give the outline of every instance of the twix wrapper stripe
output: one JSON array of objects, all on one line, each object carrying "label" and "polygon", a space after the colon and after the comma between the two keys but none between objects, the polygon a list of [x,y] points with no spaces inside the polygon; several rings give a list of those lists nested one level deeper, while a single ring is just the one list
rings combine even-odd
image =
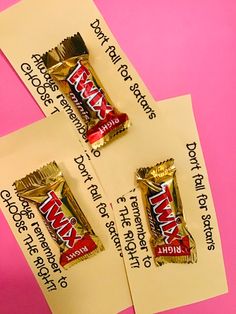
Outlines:
[{"label": "twix wrapper stripe", "polygon": [[136,176],[137,180],[141,187],[142,191],[150,227],[151,237],[151,245],[153,250],[154,258],[156,265],[160,266],[166,263],[193,263],[197,262],[197,255],[195,241],[187,229],[183,214],[183,208],[177,183],[176,176],[176,169],[174,165],[174,160],[171,159],[164,162],[156,164],[154,167],[141,168],[137,170]]},{"label": "twix wrapper stripe", "polygon": [[66,269],[75,264],[96,254],[104,249],[100,240],[95,234],[74,197],[61,171],[55,161],[48,164],[28,175],[24,178],[15,182],[16,189],[20,196],[35,204],[40,213],[45,224],[50,234],[60,248],[60,264]]},{"label": "twix wrapper stripe", "polygon": [[111,140],[115,136],[119,134],[128,128],[130,124],[127,114],[119,112],[115,107],[107,94],[95,72],[89,62],[89,53],[85,44],[80,34],[78,32],[77,34],[64,40],[56,47],[45,53],[42,57],[48,72],[57,83],[60,89],[67,98],[75,104],[87,126],[86,138],[94,149],[98,148]]}]

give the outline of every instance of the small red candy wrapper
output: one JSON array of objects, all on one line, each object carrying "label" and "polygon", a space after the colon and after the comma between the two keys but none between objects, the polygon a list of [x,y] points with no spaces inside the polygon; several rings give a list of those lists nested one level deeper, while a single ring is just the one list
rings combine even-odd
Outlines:
[{"label": "small red candy wrapper", "polygon": [[197,255],[195,241],[187,229],[183,214],[183,208],[177,183],[176,176],[176,169],[174,165],[174,160],[172,159],[157,164],[153,167],[143,168],[138,169],[136,174],[137,180],[141,187],[151,233],[151,245],[153,250],[154,258],[156,265],[160,266],[166,263],[193,263],[197,262]]},{"label": "small red candy wrapper", "polygon": [[[89,53],[84,41],[79,33],[62,41],[58,46],[47,52],[42,57],[48,72],[58,85],[60,89],[67,99],[75,105],[87,126],[86,138],[94,149],[98,148],[111,140],[115,136],[126,130],[130,124],[127,113],[120,113],[116,108],[109,97],[91,65],[89,62]],[[63,105],[65,110],[69,109],[65,108],[66,104]]]},{"label": "small red candy wrapper", "polygon": [[100,240],[95,234],[72,193],[61,171],[55,162],[52,162],[48,164],[28,175],[24,178],[15,182],[16,190],[21,197],[35,204],[50,234],[59,247],[60,251],[60,264],[66,269],[73,265],[94,255],[104,249]]}]

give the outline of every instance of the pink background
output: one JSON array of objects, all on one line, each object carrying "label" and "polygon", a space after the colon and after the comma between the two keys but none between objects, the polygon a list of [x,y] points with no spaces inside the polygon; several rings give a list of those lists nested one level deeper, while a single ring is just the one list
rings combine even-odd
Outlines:
[{"label": "pink background", "polygon": [[[117,39],[155,98],[158,100],[188,93],[192,94],[195,115],[208,170],[220,228],[229,288],[229,293],[225,295],[184,307],[164,312],[166,314],[218,314],[223,313],[236,314],[236,249],[232,229],[235,235],[234,221],[236,217],[235,202],[232,197],[235,186],[236,170],[235,137],[236,125],[234,117],[236,113],[236,5],[235,0],[130,0],[111,1],[97,0],[95,2],[101,11]],[[46,314],[50,311],[38,286],[2,214],[0,214],[0,247],[1,251],[0,268],[0,314]],[[2,54],[0,58],[0,132],[1,136],[42,118],[43,115],[33,99]],[[0,0],[0,11],[18,1],[14,0]],[[126,314],[134,312],[127,310]]]}]

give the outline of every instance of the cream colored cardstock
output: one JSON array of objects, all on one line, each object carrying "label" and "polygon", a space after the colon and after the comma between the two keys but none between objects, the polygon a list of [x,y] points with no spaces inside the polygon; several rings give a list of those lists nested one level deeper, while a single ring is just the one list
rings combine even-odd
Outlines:
[{"label": "cream colored cardstock", "polygon": [[[226,292],[227,288],[220,240],[214,208],[201,148],[193,116],[190,96],[185,96],[159,102],[157,105],[116,41],[101,15],[91,0],[68,0],[66,7],[63,0],[52,0],[45,5],[40,1],[25,0],[0,15],[0,36],[2,49],[46,115],[52,114],[58,111],[64,111],[68,119],[76,129],[82,144],[91,158],[92,163],[109,198],[113,203],[114,213],[118,224],[133,301],[138,314],[147,314],[198,301]],[[193,265],[165,265],[159,269],[153,265],[147,270],[142,267],[134,269],[131,267],[121,220],[120,205],[116,200],[135,186],[134,172],[138,168],[152,165],[169,158],[174,158],[177,169],[177,175],[188,226],[197,243],[198,263]],[[39,56],[66,38],[80,31],[90,52],[90,61],[112,100],[120,111],[125,112],[129,115],[132,125],[127,132],[99,150],[92,150],[83,138],[84,125],[71,102],[66,100],[47,74]],[[198,173],[204,177],[204,192],[207,196],[207,210],[201,209],[193,175],[199,174],[191,169],[195,159],[202,166]],[[212,227],[212,238],[215,244],[214,250],[208,250],[202,215],[208,215],[212,216],[207,223]],[[141,202],[139,201],[140,213],[147,243],[149,234]],[[195,155],[192,160],[186,145],[196,143],[196,147],[191,154]],[[136,249],[141,262],[143,251]],[[131,227],[135,235],[135,226],[133,222]]]},{"label": "cream colored cardstock", "polygon": [[[63,112],[45,119],[15,133],[0,139],[0,171],[1,175],[0,186],[0,207],[38,282],[42,290],[50,308],[54,314],[75,313],[91,314],[98,313],[115,314],[125,308],[132,305],[118,236],[116,231],[113,214],[109,204],[106,200],[102,187],[100,186],[88,159],[79,141],[75,130],[71,126]],[[15,180],[21,178],[53,160],[57,162],[63,173],[67,182],[93,229],[103,243],[105,250],[90,258],[80,262],[65,271],[59,264],[59,248],[48,232],[37,209],[29,204],[36,218],[29,219],[23,212],[30,209],[26,201],[19,200],[12,185]],[[59,266],[56,271],[52,267],[53,257],[49,260],[49,254],[41,244],[44,236],[54,256],[55,261]],[[35,230],[36,224],[41,230],[43,235],[39,235]]]},{"label": "cream colored cardstock", "polygon": [[[127,155],[127,161],[123,169],[130,174],[130,184],[133,179],[133,185],[129,192],[124,193],[112,200],[113,208],[116,215],[116,221],[122,245],[129,283],[137,314],[146,313],[150,314],[202,300],[227,292],[227,285],[221,248],[221,244],[217,221],[206,169],[192,109],[190,96],[185,96],[174,99],[158,102],[162,117],[156,130],[157,137],[155,142],[153,136],[146,144],[142,143],[141,149],[136,145],[131,153]],[[134,174],[137,168],[152,166],[172,157],[175,159],[177,180],[183,205],[183,210],[188,229],[196,242],[198,260],[196,264],[168,264],[158,267],[154,264],[152,249],[149,242],[151,236],[140,189],[137,185]],[[135,158],[135,153],[140,152],[139,159]],[[162,137],[168,139],[170,143],[163,141]],[[123,189],[117,186],[117,191]],[[143,149],[146,154],[142,154]]]}]

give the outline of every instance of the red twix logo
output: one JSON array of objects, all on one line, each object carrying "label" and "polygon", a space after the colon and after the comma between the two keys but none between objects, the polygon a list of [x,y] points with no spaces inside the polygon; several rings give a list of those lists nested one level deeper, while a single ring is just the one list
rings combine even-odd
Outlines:
[{"label": "red twix logo", "polygon": [[179,231],[175,218],[174,214],[171,208],[170,202],[173,200],[169,189],[167,185],[161,185],[162,189],[160,192],[150,197],[149,196],[149,201],[152,207],[152,210],[155,215],[156,219],[159,224],[165,243],[170,244],[172,241],[177,240],[181,240],[181,236],[179,235]]},{"label": "red twix logo", "polygon": [[77,66],[67,79],[67,80],[70,84],[74,85],[75,89],[80,95],[82,98],[86,100],[88,105],[92,110],[96,112],[99,119],[104,120],[106,117],[107,113],[113,111],[112,107],[108,104],[102,91],[96,87],[93,81],[88,79],[89,75],[91,74],[88,69],[84,66],[82,65],[80,61],[78,61],[78,65]]},{"label": "red twix logo", "polygon": [[54,191],[50,191],[49,193],[48,191],[48,197],[39,207],[40,212],[42,213],[51,226],[56,232],[60,239],[65,243],[67,247],[72,248],[74,245],[75,241],[82,238],[80,235],[77,235],[76,230],[73,226],[73,225],[76,221],[74,217],[72,217],[69,219],[65,216],[60,207],[61,207],[62,203],[61,201],[57,196]]}]

